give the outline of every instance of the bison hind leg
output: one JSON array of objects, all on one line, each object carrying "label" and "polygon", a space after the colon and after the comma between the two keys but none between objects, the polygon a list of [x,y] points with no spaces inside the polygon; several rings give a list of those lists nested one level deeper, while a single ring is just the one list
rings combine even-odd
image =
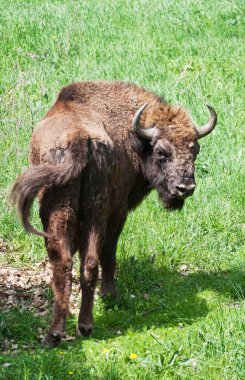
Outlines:
[{"label": "bison hind leg", "polygon": [[69,309],[69,301],[72,285],[72,268],[73,262],[72,257],[76,250],[75,235],[77,227],[77,218],[78,200],[79,192],[75,183],[73,186],[63,186],[59,188],[54,187],[46,190],[40,197],[40,215],[44,229],[50,236],[45,239],[45,243],[50,262],[52,266],[53,276],[52,283],[54,295],[53,319],[48,333],[42,345],[47,345],[53,347],[57,345],[66,335],[66,319]]}]

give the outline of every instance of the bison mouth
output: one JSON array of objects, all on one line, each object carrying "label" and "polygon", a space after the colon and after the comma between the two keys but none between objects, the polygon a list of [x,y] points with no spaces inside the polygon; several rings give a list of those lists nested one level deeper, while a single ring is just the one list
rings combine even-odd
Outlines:
[{"label": "bison mouth", "polygon": [[163,203],[164,207],[165,208],[170,211],[179,210],[183,209],[185,198],[172,195],[166,188],[161,186],[157,186],[157,189],[159,196]]}]

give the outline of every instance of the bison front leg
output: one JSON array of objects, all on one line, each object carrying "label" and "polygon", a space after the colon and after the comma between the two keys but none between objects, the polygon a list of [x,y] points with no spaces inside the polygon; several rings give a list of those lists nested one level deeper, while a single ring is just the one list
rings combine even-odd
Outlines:
[{"label": "bison front leg", "polygon": [[116,296],[115,276],[116,256],[116,250],[118,238],[115,238],[111,241],[108,239],[105,244],[102,251],[100,259],[100,262],[102,270],[101,294],[102,297],[109,297],[115,298]]},{"label": "bison front leg", "polygon": [[121,207],[121,211],[111,217],[108,222],[107,229],[106,238],[105,238],[100,258],[100,262],[102,270],[101,297],[108,297],[116,298],[115,274],[116,260],[116,252],[118,240],[123,226],[126,219],[127,210],[122,208]]}]

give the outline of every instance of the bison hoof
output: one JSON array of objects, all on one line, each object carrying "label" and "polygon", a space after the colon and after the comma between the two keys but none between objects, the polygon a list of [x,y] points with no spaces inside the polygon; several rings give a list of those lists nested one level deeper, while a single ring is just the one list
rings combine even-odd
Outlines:
[{"label": "bison hoof", "polygon": [[92,335],[93,329],[93,328],[92,324],[79,324],[79,326],[77,326],[77,335],[80,336],[88,337]]},{"label": "bison hoof", "polygon": [[61,339],[66,337],[66,334],[62,332],[54,331],[52,331],[48,333],[48,334],[42,342],[42,344],[41,342],[42,347],[55,347],[60,343]]},{"label": "bison hoof", "polygon": [[101,291],[100,295],[102,299],[106,301],[115,300],[116,298],[116,292],[109,292]]},{"label": "bison hoof", "polygon": [[102,298],[106,300],[109,299],[107,300],[115,299],[117,296],[116,288],[113,286],[103,286],[102,285],[100,294],[101,298]]}]

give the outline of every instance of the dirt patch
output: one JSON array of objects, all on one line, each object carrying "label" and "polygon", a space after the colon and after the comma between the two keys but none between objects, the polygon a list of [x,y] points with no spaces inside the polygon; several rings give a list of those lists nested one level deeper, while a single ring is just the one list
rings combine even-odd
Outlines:
[{"label": "dirt patch", "polygon": [[32,268],[18,268],[7,265],[3,265],[0,271],[0,304],[2,312],[6,312],[14,308],[29,310],[36,313],[38,309],[38,315],[42,315],[49,311],[48,306],[49,301],[47,299],[48,291],[51,285],[51,273],[49,264],[44,261],[40,263],[32,265]]},{"label": "dirt patch", "polygon": [[[52,301],[53,294],[51,289],[52,287],[52,272],[50,264],[46,259],[41,262],[34,264],[30,267],[24,267],[18,268],[8,265],[3,265],[0,271],[0,306],[2,312],[7,312],[16,307],[21,310],[28,310],[32,312],[37,316],[42,316],[50,313],[50,305]],[[78,314],[80,301],[80,288],[78,276],[74,269],[73,276],[73,285],[69,308],[70,314]]]}]

